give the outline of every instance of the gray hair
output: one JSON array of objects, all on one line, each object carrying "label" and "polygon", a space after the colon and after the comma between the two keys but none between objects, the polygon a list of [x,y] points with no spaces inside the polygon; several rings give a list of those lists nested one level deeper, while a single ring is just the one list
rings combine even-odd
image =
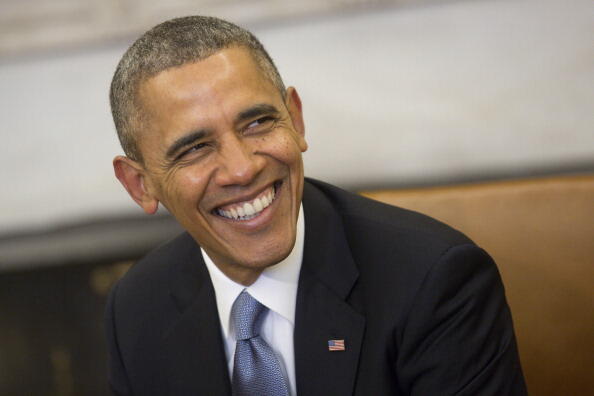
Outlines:
[{"label": "gray hair", "polygon": [[135,131],[143,127],[143,112],[138,97],[138,90],[141,83],[167,69],[202,60],[221,50],[235,46],[239,46],[248,49],[265,76],[277,87],[284,98],[285,87],[278,71],[271,58],[257,38],[250,32],[232,23],[214,17],[196,16],[189,16],[169,20],[154,27],[145,33],[131,45],[118,64],[111,83],[110,100],[112,114],[120,143],[126,155],[133,160],[142,161],[142,156],[138,147]]}]

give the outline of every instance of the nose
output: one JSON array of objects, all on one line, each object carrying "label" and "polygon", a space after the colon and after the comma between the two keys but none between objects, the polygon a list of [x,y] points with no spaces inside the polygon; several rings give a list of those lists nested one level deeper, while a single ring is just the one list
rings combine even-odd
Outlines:
[{"label": "nose", "polygon": [[252,182],[265,166],[265,160],[263,156],[258,154],[252,145],[250,145],[246,138],[239,137],[232,133],[228,133],[226,137],[220,144],[218,155],[218,165],[215,177],[216,183],[221,186],[238,185],[246,185]]}]

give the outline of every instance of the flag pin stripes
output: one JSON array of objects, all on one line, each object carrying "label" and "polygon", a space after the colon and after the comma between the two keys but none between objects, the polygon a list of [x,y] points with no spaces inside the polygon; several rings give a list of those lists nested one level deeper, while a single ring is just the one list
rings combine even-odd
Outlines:
[{"label": "flag pin stripes", "polygon": [[345,351],[345,344],[344,339],[339,339],[341,340],[328,340],[328,350],[331,351]]}]

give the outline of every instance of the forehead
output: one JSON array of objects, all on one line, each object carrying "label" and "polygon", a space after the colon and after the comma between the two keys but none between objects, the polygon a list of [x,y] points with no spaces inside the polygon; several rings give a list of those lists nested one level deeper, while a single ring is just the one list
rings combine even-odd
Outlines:
[{"label": "forehead", "polygon": [[242,47],[233,47],[216,52],[205,59],[165,70],[141,83],[139,91],[139,96],[143,109],[150,112],[163,109],[163,107],[175,107],[187,105],[191,102],[195,105],[199,103],[203,105],[221,104],[236,99],[243,99],[247,95],[269,95],[277,89],[262,71],[249,51]]},{"label": "forehead", "polygon": [[278,108],[283,108],[282,96],[274,84],[268,79],[247,49],[240,47],[234,47],[217,52],[202,60],[165,70],[141,83],[138,95],[144,119],[141,135],[138,141],[140,151],[146,153],[146,146],[151,145],[148,150],[154,151],[157,146],[163,148],[184,134],[200,129],[215,130],[228,127],[237,114],[256,104],[269,104]]}]

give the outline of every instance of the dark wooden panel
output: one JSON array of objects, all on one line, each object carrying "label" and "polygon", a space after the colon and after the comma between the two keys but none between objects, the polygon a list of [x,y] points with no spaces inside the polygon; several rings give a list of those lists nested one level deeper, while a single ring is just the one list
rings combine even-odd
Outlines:
[{"label": "dark wooden panel", "polygon": [[0,274],[0,394],[13,396],[48,395],[72,396],[76,395],[101,396],[109,394],[106,382],[106,355],[102,319],[107,292],[113,283],[130,266],[129,262],[102,263],[60,266],[35,270]]}]

